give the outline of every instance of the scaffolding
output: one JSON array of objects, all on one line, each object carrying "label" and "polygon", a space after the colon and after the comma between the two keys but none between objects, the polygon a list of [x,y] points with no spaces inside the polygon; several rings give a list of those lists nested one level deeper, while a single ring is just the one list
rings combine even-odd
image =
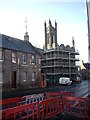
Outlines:
[{"label": "scaffolding", "polygon": [[80,59],[75,58],[75,55],[79,55],[79,53],[74,51],[76,50],[74,49],[68,49],[70,50],[66,49],[61,49],[55,48],[57,49],[52,49],[46,50],[43,54],[41,62],[41,68],[42,72],[45,76],[46,81],[57,83],[60,77],[64,76],[66,77],[70,77],[72,81],[73,80],[76,79],[77,70],[77,66],[76,66],[75,62],[79,60]]}]

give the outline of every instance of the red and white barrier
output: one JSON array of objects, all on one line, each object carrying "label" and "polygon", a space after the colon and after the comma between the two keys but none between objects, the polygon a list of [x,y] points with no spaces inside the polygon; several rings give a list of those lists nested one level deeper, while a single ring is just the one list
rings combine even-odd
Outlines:
[{"label": "red and white barrier", "polygon": [[44,100],[44,93],[40,93],[42,94],[36,94],[24,96],[22,98],[23,103],[25,104],[29,104],[42,101]]},{"label": "red and white barrier", "polygon": [[[72,92],[48,92],[50,93],[45,93],[45,97],[44,94],[37,94],[25,96],[21,99],[16,98],[14,99],[8,99],[5,103],[5,101],[2,102],[3,104],[8,103],[8,105],[9,107],[6,109],[0,110],[0,117],[2,117],[1,120],[16,120],[25,119],[40,120],[38,119],[43,120],[54,117],[54,116],[59,114],[63,112],[64,113],[71,115],[76,116],[79,118],[83,119],[84,118],[88,120],[90,120],[90,99],[88,98],[80,98],[74,97],[74,93]],[[12,101],[13,104],[16,100],[17,106],[10,108],[10,106],[9,105]],[[25,104],[18,104],[23,101],[25,101]],[[46,97],[47,99],[44,98]],[[20,102],[18,101],[21,100]]]}]

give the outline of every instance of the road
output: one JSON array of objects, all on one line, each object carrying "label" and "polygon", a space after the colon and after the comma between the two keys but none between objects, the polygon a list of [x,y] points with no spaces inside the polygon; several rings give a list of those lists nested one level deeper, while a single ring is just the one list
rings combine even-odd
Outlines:
[{"label": "road", "polygon": [[83,97],[87,95],[88,92],[90,95],[90,80],[85,80],[87,81],[84,81],[80,84],[76,86],[74,90],[77,97]]},{"label": "road", "polygon": [[90,91],[90,80],[83,80],[82,82],[78,84],[79,83],[74,83],[70,86],[61,86],[56,88],[58,89],[53,88],[55,89],[51,89],[51,93],[53,91],[61,92],[59,91],[64,91],[75,92],[75,96],[78,97],[83,97],[87,95]]},{"label": "road", "polygon": [[75,92],[75,96],[78,97],[83,97],[87,95],[88,92],[89,94],[90,90],[90,80],[84,80],[80,83],[73,83],[73,84],[69,86],[65,86],[61,85],[53,86],[45,88],[34,89],[22,90],[24,89],[20,90],[16,90],[8,91],[3,91],[2,94],[2,99],[5,99],[15,97],[21,97],[25,95],[35,94],[47,92],[53,92],[57,91],[58,92],[62,91]]}]

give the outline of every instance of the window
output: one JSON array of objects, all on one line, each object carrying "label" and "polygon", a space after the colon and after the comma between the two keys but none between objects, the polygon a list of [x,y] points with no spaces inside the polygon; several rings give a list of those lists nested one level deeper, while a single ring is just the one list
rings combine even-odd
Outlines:
[{"label": "window", "polygon": [[27,76],[27,72],[23,72],[22,77],[23,82],[26,82]]},{"label": "window", "polygon": [[3,83],[4,79],[4,72],[1,71],[0,74],[0,83]]},{"label": "window", "polygon": [[16,63],[16,53],[12,52],[12,63]]},{"label": "window", "polygon": [[35,55],[32,55],[32,65],[35,65],[36,63],[36,59]]},{"label": "window", "polygon": [[23,64],[26,64],[27,60],[27,58],[26,54],[23,54]]},{"label": "window", "polygon": [[36,72],[33,72],[32,75],[32,81],[35,81],[36,79]]},{"label": "window", "polygon": [[39,57],[38,62],[39,60],[39,66],[41,63],[41,59]]},{"label": "window", "polygon": [[0,54],[0,61],[3,61],[4,59],[4,53],[1,49]]}]

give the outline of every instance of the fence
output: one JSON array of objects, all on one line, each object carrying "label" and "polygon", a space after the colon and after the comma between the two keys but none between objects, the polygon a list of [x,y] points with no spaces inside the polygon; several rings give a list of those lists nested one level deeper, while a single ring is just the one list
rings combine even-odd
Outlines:
[{"label": "fence", "polygon": [[30,104],[26,104],[11,108],[3,110],[2,113],[2,120],[15,120],[24,119],[39,120],[41,119],[42,120],[49,118],[53,117],[51,116],[55,116],[55,115],[60,113],[61,112],[60,105],[60,99],[58,96],[57,98],[53,98],[39,102],[34,103]]},{"label": "fence", "polygon": [[[74,116],[76,116],[80,118],[83,118],[90,119],[90,99],[88,98],[80,98],[74,97],[74,93],[72,92],[47,92],[44,94],[37,94],[25,96],[20,99],[21,98],[16,98],[5,100],[2,102],[4,106],[7,102],[8,106],[7,110],[6,108],[0,111],[0,116],[2,113],[2,118],[1,120],[22,120],[26,119],[35,120],[43,120],[54,117],[54,116],[62,113],[67,114]],[[17,102],[16,103],[16,105],[11,107],[10,108],[9,104]],[[24,104],[21,104],[23,100],[24,100]],[[36,99],[35,97],[36,95]],[[31,101],[32,99],[32,103]]]},{"label": "fence", "polygon": [[47,99],[59,96],[61,97],[64,96],[74,96],[74,92],[45,92],[45,98]]},{"label": "fence", "polygon": [[0,110],[5,109],[7,109],[13,107],[18,106],[20,101],[21,101],[21,98],[15,97],[17,98],[13,98],[2,100],[0,100]]},{"label": "fence", "polygon": [[62,99],[62,107],[64,108],[62,108],[64,112],[65,112],[70,115],[75,116],[77,116],[81,118],[85,118],[90,119],[90,98],[82,98],[72,97],[68,97],[64,96]]}]

